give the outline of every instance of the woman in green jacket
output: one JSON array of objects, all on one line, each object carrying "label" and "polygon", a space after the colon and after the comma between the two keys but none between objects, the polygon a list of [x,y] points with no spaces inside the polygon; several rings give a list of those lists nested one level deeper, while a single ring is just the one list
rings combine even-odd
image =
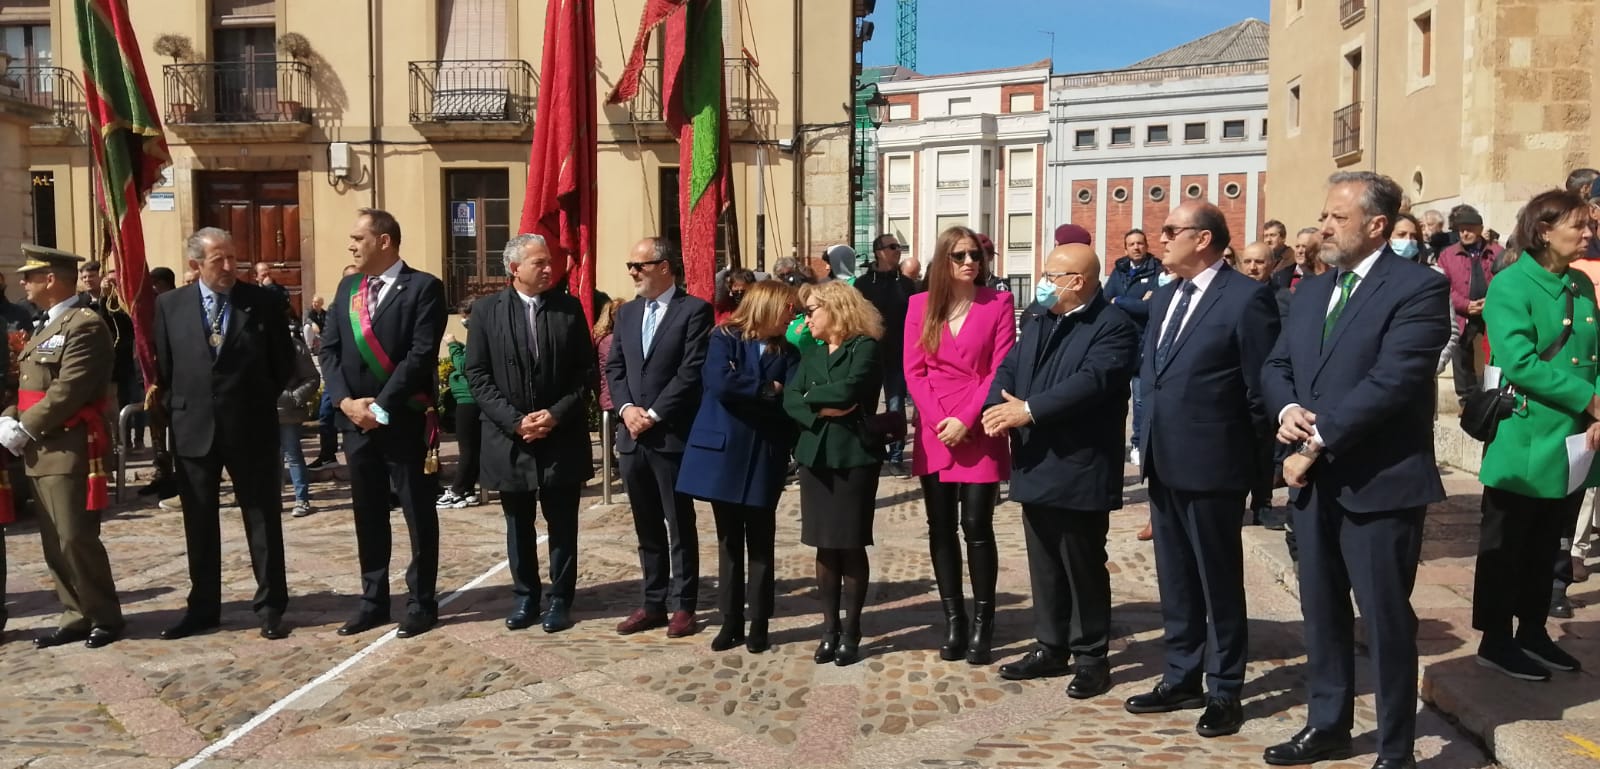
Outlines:
[{"label": "woman in green jacket", "polygon": [[[860,660],[860,618],[871,573],[866,548],[873,543],[872,528],[883,444],[869,436],[865,418],[875,412],[882,378],[877,341],[884,331],[880,315],[861,293],[840,280],[817,285],[809,284],[800,287],[809,330],[819,343],[802,347],[800,365],[783,392],[785,409],[802,428],[793,454],[800,467],[802,543],[817,548],[816,573],[824,609],[823,639],[814,655],[815,663],[845,666]],[[841,626],[841,593],[845,615]]]},{"label": "woman in green jacket", "polygon": [[[454,482],[437,500],[437,508],[459,509],[479,504],[478,486],[481,433],[480,413],[464,374],[465,344],[449,335],[445,340],[452,364],[452,368],[447,381],[455,406],[455,431],[459,451]],[[464,329],[469,323],[472,299],[462,301],[458,308]]]},{"label": "woman in green jacket", "polygon": [[[1571,491],[1565,442],[1568,435],[1585,433],[1589,450],[1600,448],[1600,382],[1600,328],[1593,282],[1569,265],[1586,253],[1591,237],[1589,205],[1576,194],[1554,189],[1532,199],[1519,216],[1514,241],[1525,246],[1522,256],[1499,273],[1491,286],[1482,311],[1494,364],[1501,369],[1502,382],[1516,388],[1516,407],[1487,446],[1480,473],[1483,512],[1473,598],[1473,627],[1483,633],[1477,656],[1479,663],[1523,680],[1548,680],[1551,670],[1577,671],[1580,663],[1553,643],[1546,630],[1555,555],[1564,532],[1570,531],[1585,488],[1600,483],[1600,463]],[[1568,330],[1567,338],[1549,361],[1540,356]]]}]

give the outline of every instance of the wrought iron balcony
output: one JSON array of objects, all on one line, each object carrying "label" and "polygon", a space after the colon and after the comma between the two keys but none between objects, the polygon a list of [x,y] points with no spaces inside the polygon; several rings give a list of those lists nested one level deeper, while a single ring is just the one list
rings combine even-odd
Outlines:
[{"label": "wrought iron balcony", "polygon": [[1342,25],[1347,26],[1360,19],[1364,14],[1366,7],[1366,0],[1340,0],[1340,19]]},{"label": "wrought iron balcony", "polygon": [[1334,159],[1342,158],[1358,152],[1362,149],[1361,140],[1362,112],[1360,103],[1353,103],[1334,112],[1333,121],[1333,143],[1332,152]]},{"label": "wrought iron balcony", "polygon": [[163,67],[166,102],[166,122],[174,127],[199,124],[273,123],[310,123],[310,114],[306,104],[310,98],[311,82],[309,67],[300,61],[256,61],[206,62],[167,65]]},{"label": "wrought iron balcony", "polygon": [[45,66],[30,66],[14,63],[0,75],[0,83],[11,87],[17,91],[23,100],[50,111],[49,119],[34,127],[46,130],[31,132],[34,144],[63,144],[72,136],[81,136],[88,130],[84,91],[76,75],[66,68]]},{"label": "wrought iron balcony", "polygon": [[[755,77],[748,58],[725,58],[723,64],[726,111],[729,121],[749,123],[754,119],[755,103],[751,94],[756,90]],[[636,124],[665,122],[666,118],[663,90],[664,78],[661,59],[649,59],[640,75],[638,92],[629,104],[631,121]]]},{"label": "wrought iron balcony", "polygon": [[443,122],[497,122],[527,124],[533,121],[536,77],[530,64],[521,60],[410,61],[410,123]]}]

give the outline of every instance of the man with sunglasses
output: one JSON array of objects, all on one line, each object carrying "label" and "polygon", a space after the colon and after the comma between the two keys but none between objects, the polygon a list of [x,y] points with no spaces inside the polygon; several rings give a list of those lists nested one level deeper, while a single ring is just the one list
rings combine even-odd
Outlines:
[{"label": "man with sunglasses", "polygon": [[1195,730],[1205,738],[1237,733],[1244,722],[1239,698],[1245,673],[1247,634],[1241,531],[1246,496],[1253,483],[1258,441],[1270,432],[1261,385],[1261,370],[1280,328],[1272,289],[1229,268],[1222,259],[1231,235],[1220,209],[1204,201],[1188,201],[1169,214],[1161,232],[1164,266],[1178,279],[1154,292],[1140,375],[1146,414],[1141,426],[1142,475],[1147,479],[1164,629],[1165,673],[1152,691],[1129,698],[1124,706],[1131,713],[1157,713],[1205,707]]},{"label": "man with sunglasses", "polygon": [[[878,348],[883,371],[883,384],[885,407],[889,412],[904,414],[907,389],[903,365],[905,320],[910,296],[918,291],[916,283],[899,272],[899,259],[903,248],[894,234],[886,233],[878,236],[873,243],[874,263],[868,273],[855,279],[854,285],[879,312],[883,319],[884,332]],[[887,461],[890,470],[901,477],[910,477],[910,473],[904,462],[904,441],[896,441],[888,445]]]},{"label": "man with sunglasses", "polygon": [[676,246],[664,238],[641,239],[631,250],[627,267],[639,296],[619,308],[605,373],[620,422],[615,443],[639,541],[639,554],[643,576],[643,605],[617,626],[619,634],[631,634],[665,625],[670,638],[694,633],[698,585],[698,541],[692,499],[675,491],[688,435],[701,399],[701,372],[714,319],[710,304],[677,288],[682,266]]}]

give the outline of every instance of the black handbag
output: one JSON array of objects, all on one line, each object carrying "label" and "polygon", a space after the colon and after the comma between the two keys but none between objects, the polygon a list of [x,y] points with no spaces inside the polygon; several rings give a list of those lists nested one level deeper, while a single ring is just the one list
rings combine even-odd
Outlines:
[{"label": "black handbag", "polygon": [[[1474,439],[1488,444],[1494,439],[1501,421],[1510,416],[1516,410],[1517,394],[1514,386],[1503,382],[1499,387],[1474,391],[1467,396],[1461,410],[1460,423],[1461,429]],[[1553,359],[1570,337],[1574,320],[1574,298],[1570,289],[1563,292],[1566,296],[1566,318],[1562,332],[1540,355],[1540,359],[1547,362]]]}]

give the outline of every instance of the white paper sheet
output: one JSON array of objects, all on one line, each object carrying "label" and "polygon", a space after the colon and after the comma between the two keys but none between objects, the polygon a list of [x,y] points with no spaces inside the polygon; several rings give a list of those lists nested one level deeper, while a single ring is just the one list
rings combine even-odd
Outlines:
[{"label": "white paper sheet", "polygon": [[1482,390],[1486,391],[1498,388],[1501,382],[1501,368],[1491,365],[1485,365],[1480,385]]},{"label": "white paper sheet", "polygon": [[1572,494],[1582,486],[1588,476],[1596,453],[1588,449],[1585,432],[1566,437],[1566,450],[1569,468],[1568,494]]}]

